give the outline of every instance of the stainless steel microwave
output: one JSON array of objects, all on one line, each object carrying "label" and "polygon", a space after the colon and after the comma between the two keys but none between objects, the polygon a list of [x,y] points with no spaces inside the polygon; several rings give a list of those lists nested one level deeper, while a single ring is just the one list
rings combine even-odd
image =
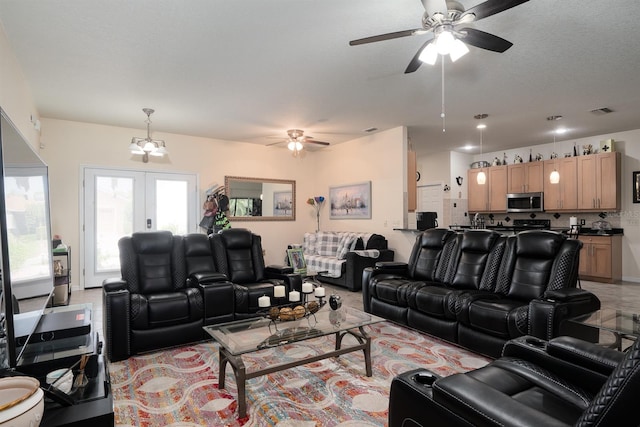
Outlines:
[{"label": "stainless steel microwave", "polygon": [[540,212],[544,211],[544,196],[542,192],[536,192],[532,193],[513,193],[507,194],[507,212]]}]

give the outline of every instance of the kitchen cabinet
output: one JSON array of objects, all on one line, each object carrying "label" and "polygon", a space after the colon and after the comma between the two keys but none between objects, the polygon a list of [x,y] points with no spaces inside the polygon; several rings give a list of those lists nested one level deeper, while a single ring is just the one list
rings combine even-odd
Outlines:
[{"label": "kitchen cabinet", "polygon": [[409,150],[407,157],[407,195],[408,193],[407,202],[407,207],[409,212],[415,212],[417,205],[417,179],[418,175],[417,170],[417,161],[416,152]]},{"label": "kitchen cabinet", "polygon": [[[544,171],[543,175],[544,183],[544,207],[546,211],[576,211],[578,207],[577,198],[577,187],[578,183],[577,172],[577,157],[569,157],[544,161]],[[560,176],[560,180],[558,184],[550,184],[549,177],[554,168],[558,171]]]},{"label": "kitchen cabinet", "polygon": [[579,210],[620,210],[621,202],[620,194],[621,190],[621,154],[618,152],[611,152],[577,157],[577,201]]},{"label": "kitchen cabinet", "polygon": [[622,272],[622,235],[600,236],[593,236],[586,235],[578,237],[583,244],[580,254],[579,272],[580,278],[594,281],[612,283],[621,280]]},{"label": "kitchen cabinet", "polygon": [[508,193],[518,193],[543,192],[543,172],[544,166],[543,162],[537,161],[536,162],[512,164],[507,166],[508,180]]},{"label": "kitchen cabinet", "polygon": [[[495,166],[479,169],[470,169],[467,176],[468,188],[468,208],[469,212],[506,212],[507,178],[507,166]],[[487,178],[485,184],[481,185],[477,183],[477,175],[482,169],[485,173]]]}]

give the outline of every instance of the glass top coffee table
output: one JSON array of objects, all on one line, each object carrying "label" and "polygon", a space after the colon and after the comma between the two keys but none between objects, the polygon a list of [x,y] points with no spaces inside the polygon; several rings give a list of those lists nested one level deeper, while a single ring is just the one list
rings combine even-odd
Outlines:
[{"label": "glass top coffee table", "polygon": [[571,319],[571,321],[583,324],[607,331],[612,332],[615,338],[615,342],[610,347],[622,350],[622,339],[636,340],[640,333],[640,314],[614,309],[602,309],[588,315]]},{"label": "glass top coffee table", "polygon": [[[371,358],[371,339],[362,327],[386,320],[347,306],[334,311],[325,306],[316,313],[300,319],[291,321],[275,321],[265,318],[256,318],[203,327],[219,344],[219,388],[225,388],[225,374],[227,362],[231,365],[235,375],[238,392],[238,415],[240,419],[246,416],[246,399],[245,388],[246,380],[279,371],[360,350],[364,352],[366,375],[372,377]],[[333,334],[335,335],[335,346],[334,350],[251,372],[246,371],[242,358],[242,354],[253,353],[268,348],[284,345]],[[357,344],[342,347],[342,338],[348,334],[356,338]]]}]

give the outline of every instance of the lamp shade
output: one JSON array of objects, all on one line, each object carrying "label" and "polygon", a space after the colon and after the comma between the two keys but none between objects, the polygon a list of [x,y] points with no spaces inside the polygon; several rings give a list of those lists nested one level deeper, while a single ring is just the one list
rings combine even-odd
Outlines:
[{"label": "lamp shade", "polygon": [[455,39],[453,35],[450,31],[443,31],[436,37],[436,48],[438,53],[442,55],[446,55],[450,53],[454,43]]},{"label": "lamp shade", "polygon": [[486,175],[484,171],[480,171],[477,176],[477,183],[480,185],[485,185],[486,181]]},{"label": "lamp shade", "polygon": [[549,178],[551,184],[558,184],[560,180],[560,176],[558,171],[554,169],[551,173]]},{"label": "lamp shade", "polygon": [[131,153],[131,154],[135,154],[140,155],[144,154],[144,152],[140,146],[134,142],[133,142],[129,145],[129,149]]},{"label": "lamp shade", "polygon": [[451,50],[450,51],[450,55],[452,62],[455,62],[460,58],[465,55],[469,52],[469,50],[465,43],[458,39],[455,39],[452,44]]},{"label": "lamp shade", "polygon": [[424,48],[419,56],[419,60],[430,65],[434,65],[437,60],[438,53],[434,42],[431,42]]}]

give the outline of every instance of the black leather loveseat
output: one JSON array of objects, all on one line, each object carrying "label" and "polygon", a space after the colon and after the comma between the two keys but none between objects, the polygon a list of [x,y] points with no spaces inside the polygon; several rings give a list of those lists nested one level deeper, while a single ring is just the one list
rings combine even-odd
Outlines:
[{"label": "black leather loveseat", "polygon": [[[472,230],[457,232],[446,229],[430,229],[418,235],[408,263],[379,263],[373,268],[367,268],[363,274],[363,304],[366,311],[439,337],[495,358],[500,356],[503,346],[508,340],[530,334],[546,340],[566,332],[566,319],[595,311],[600,308],[600,300],[590,292],[576,288],[581,242],[551,231],[528,231],[507,237],[490,230]],[[578,329],[571,334],[590,339],[594,339]]]},{"label": "black leather loveseat", "polygon": [[103,324],[108,358],[112,361],[125,359],[132,355],[201,340],[206,338],[203,326],[257,315],[259,295],[273,296],[274,285],[285,285],[285,292],[301,289],[301,277],[287,267],[265,267],[259,237],[244,229],[228,229],[210,239],[205,234],[174,235],[167,231],[134,233],[119,240],[121,278],[106,279],[103,284]]},{"label": "black leather loveseat", "polygon": [[528,427],[551,426],[614,426],[619,427],[640,425],[640,412],[635,405],[640,391],[640,340],[636,342],[624,353],[567,336],[555,338],[547,342],[530,336],[525,336],[508,342],[504,348],[503,356],[484,367],[464,373],[438,379],[427,371],[418,369],[399,375],[392,381],[389,406],[389,427],[460,426],[513,426]]}]

